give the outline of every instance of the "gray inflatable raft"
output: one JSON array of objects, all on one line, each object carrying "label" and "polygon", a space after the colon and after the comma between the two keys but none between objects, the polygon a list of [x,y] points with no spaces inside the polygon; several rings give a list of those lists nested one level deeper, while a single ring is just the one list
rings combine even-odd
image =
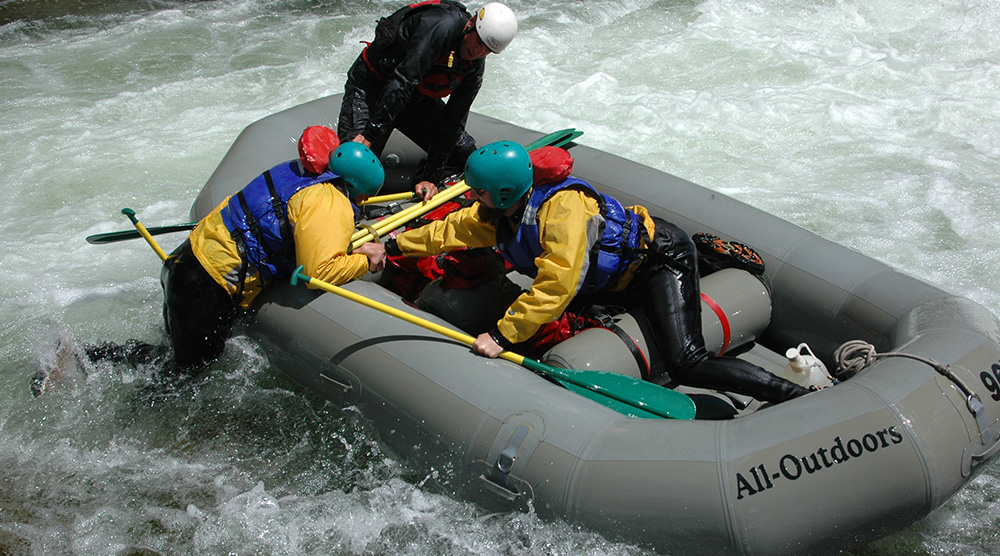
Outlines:
[{"label": "gray inflatable raft", "polygon": [[[730,417],[688,421],[630,418],[577,395],[513,363],[474,356],[466,346],[333,295],[283,284],[263,295],[249,332],[263,344],[274,367],[341,406],[355,404],[377,426],[384,444],[414,465],[450,470],[445,479],[456,494],[492,509],[533,507],[542,517],[563,519],[623,540],[674,554],[822,554],[865,543],[912,524],[943,503],[981,469],[1000,447],[1000,328],[995,317],[979,305],[902,274],[885,265],[754,208],[666,173],[581,145],[576,144],[574,174],[628,204],[640,204],[691,233],[704,232],[753,245],[767,263],[763,282],[739,270],[705,276],[702,288],[724,309],[706,308],[705,334],[711,348],[727,349],[778,374],[786,367],[785,351],[804,342],[832,370],[834,350],[851,339],[870,343],[882,356],[837,385],[773,407],[726,393],[691,392],[703,415]],[[245,128],[195,201],[191,216],[197,220],[272,164],[297,157],[295,141],[306,126],[335,122],[341,99],[335,94],[267,117]],[[558,365],[633,373],[634,360],[614,334],[595,329],[557,346],[546,359]],[[406,189],[406,177],[422,153],[397,134],[383,153],[388,189]],[[510,138],[525,145],[543,134],[472,113],[467,127],[480,144]],[[416,309],[370,279],[346,285],[349,290],[449,327],[447,319]],[[648,353],[638,321],[625,314],[621,324]]]}]

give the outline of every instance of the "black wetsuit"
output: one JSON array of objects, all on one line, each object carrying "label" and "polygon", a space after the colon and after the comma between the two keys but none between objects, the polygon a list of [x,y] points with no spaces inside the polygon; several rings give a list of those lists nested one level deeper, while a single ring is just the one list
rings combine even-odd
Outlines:
[{"label": "black wetsuit", "polygon": [[469,111],[482,84],[485,64],[483,59],[468,61],[461,59],[458,51],[466,25],[472,17],[461,4],[444,0],[439,3],[404,9],[383,20],[376,29],[376,39],[359,56],[349,71],[338,126],[338,135],[342,141],[349,141],[362,133],[376,154],[380,154],[392,130],[396,128],[428,153],[428,160],[413,181],[427,180],[437,183],[450,172],[463,167],[465,159],[475,148],[475,140],[464,130]]},{"label": "black wetsuit", "polygon": [[804,394],[807,390],[796,384],[776,376],[751,363],[737,358],[711,355],[706,349],[702,333],[701,307],[696,248],[686,233],[674,224],[654,217],[655,235],[651,240],[650,251],[654,252],[642,265],[630,288],[634,293],[642,295],[648,322],[652,329],[655,342],[665,360],[671,364],[668,370],[671,379],[683,385],[745,394],[760,400],[779,402]]},{"label": "black wetsuit", "polygon": [[164,303],[163,308],[164,320],[174,351],[174,360],[179,370],[197,368],[221,356],[236,317],[243,313],[232,296],[211,277],[194,255],[189,241],[182,243],[165,262],[161,274],[161,281],[164,291]]},{"label": "black wetsuit", "polygon": [[161,272],[161,284],[164,291],[163,314],[167,332],[171,339],[170,344],[151,344],[132,339],[122,344],[107,342],[85,346],[85,353],[92,360],[107,360],[127,363],[133,366],[157,364],[167,376],[195,374],[221,355],[236,318],[244,312],[226,290],[217,284],[195,257],[189,240],[185,240],[164,262]]}]

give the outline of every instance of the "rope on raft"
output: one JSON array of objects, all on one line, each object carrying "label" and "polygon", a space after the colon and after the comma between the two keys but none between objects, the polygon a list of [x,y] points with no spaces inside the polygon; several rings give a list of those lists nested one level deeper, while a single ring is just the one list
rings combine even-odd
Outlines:
[{"label": "rope on raft", "polygon": [[834,357],[837,363],[836,376],[846,378],[856,374],[874,362],[877,358],[894,357],[905,357],[925,363],[935,369],[938,373],[952,381],[962,392],[967,399],[974,396],[974,392],[947,366],[929,358],[900,352],[876,353],[874,346],[862,340],[853,340],[844,343],[834,351]]}]

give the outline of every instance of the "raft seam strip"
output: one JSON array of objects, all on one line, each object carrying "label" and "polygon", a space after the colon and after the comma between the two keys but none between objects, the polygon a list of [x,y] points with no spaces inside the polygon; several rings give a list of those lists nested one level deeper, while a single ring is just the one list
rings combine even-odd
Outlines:
[{"label": "raft seam strip", "polygon": [[[870,388],[862,384],[848,383],[841,383],[837,388],[851,387],[866,391],[873,396],[884,405],[887,410],[893,415],[912,443],[922,470],[925,484],[925,508],[924,515],[928,514],[933,508],[931,507],[933,498],[931,490],[933,486],[930,470],[930,466],[927,460],[924,447],[919,441],[911,426],[894,404],[891,404],[880,395]],[[936,383],[938,374],[930,379]]]},{"label": "raft seam strip", "polygon": [[723,333],[723,344],[718,355],[722,355],[727,351],[731,341],[731,329],[728,317],[723,309],[718,304],[715,300],[703,292],[701,292],[701,300],[712,309],[715,314],[719,318]]},{"label": "raft seam strip", "polygon": [[565,491],[563,497],[564,501],[563,505],[562,518],[568,521],[572,521],[572,514],[574,509],[573,503],[575,487],[579,478],[580,470],[583,461],[593,462],[598,460],[584,458],[591,452],[590,448],[594,443],[593,439],[600,433],[604,433],[618,418],[629,419],[617,413],[608,417],[602,425],[594,427],[591,433],[579,445],[580,449],[574,457],[574,461],[566,475],[566,480]]},{"label": "raft seam strip", "polygon": [[728,455],[726,451],[727,442],[725,436],[727,428],[721,421],[714,424],[716,435],[716,465],[719,478],[720,492],[724,518],[727,531],[730,540],[730,544],[733,549],[738,550],[740,555],[746,556],[747,553],[736,531],[736,519],[733,513],[737,505],[731,503],[729,493],[731,487],[727,470]]}]

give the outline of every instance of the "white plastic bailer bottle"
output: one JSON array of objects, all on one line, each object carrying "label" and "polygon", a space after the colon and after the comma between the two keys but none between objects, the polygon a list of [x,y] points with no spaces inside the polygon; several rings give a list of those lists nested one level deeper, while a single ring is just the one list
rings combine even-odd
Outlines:
[{"label": "white plastic bailer bottle", "polygon": [[801,343],[797,347],[789,348],[785,354],[788,360],[788,364],[785,369],[783,377],[806,388],[813,386],[824,388],[833,385],[833,381],[822,361],[817,358],[806,343]]}]

